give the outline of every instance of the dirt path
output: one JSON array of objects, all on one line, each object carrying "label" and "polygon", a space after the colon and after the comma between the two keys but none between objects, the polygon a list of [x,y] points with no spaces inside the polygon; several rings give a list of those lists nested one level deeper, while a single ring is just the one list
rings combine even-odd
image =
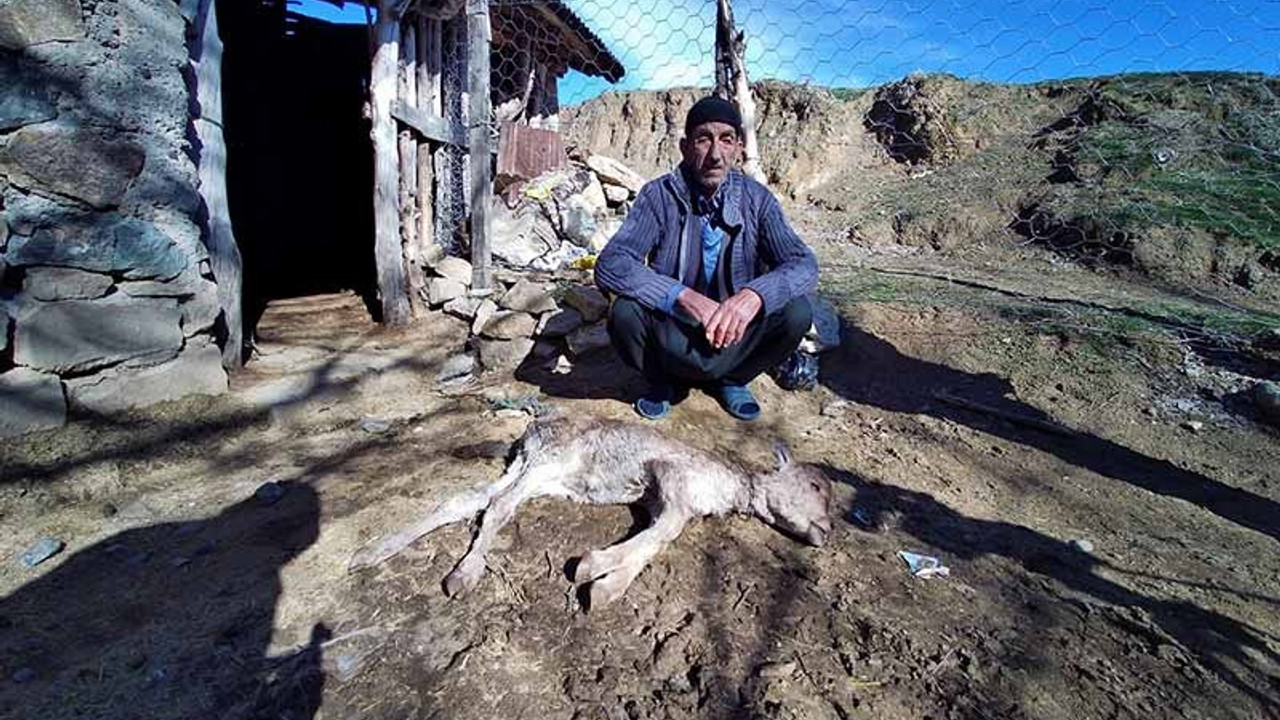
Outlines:
[{"label": "dirt path", "polygon": [[[579,362],[567,377],[528,372],[520,382],[488,377],[466,389],[443,391],[433,381],[439,365],[465,338],[465,327],[446,319],[396,334],[377,330],[353,297],[332,296],[277,303],[263,319],[259,357],[225,398],[183,402],[113,425],[87,423],[8,445],[0,459],[0,717],[479,718],[1218,718],[1280,718],[1280,446],[1232,392],[1248,376],[1143,334],[1125,343],[1063,324],[1036,323],[985,302],[977,289],[933,291],[924,279],[895,286],[893,297],[843,299],[846,345],[823,359],[823,384],[813,393],[786,393],[759,381],[766,417],[755,425],[736,424],[701,394],[678,407],[666,425],[670,433],[761,466],[775,437],[790,441],[799,459],[820,464],[837,480],[842,520],[826,548],[805,549],[750,519],[697,522],[613,607],[585,615],[563,570],[568,559],[623,537],[635,521],[628,510],[534,502],[503,535],[489,574],[472,596],[449,602],[438,584],[467,546],[467,527],[444,529],[371,573],[345,574],[350,552],[457,490],[499,474],[507,446],[531,418],[490,407],[534,394],[560,411],[627,418],[638,379],[607,354]],[[1073,438],[1055,436],[940,402],[944,392],[1018,416],[1050,419],[1080,432]],[[952,569],[950,579],[912,579],[896,554],[900,549],[937,555]],[[41,534],[66,540],[66,551],[33,570],[16,559]]]}]

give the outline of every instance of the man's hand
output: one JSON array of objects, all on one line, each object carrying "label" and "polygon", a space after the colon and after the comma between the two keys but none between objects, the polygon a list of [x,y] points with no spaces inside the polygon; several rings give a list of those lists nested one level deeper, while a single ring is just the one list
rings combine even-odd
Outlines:
[{"label": "man's hand", "polygon": [[755,291],[748,289],[742,291],[720,304],[708,322],[704,323],[707,339],[713,347],[719,349],[734,345],[742,339],[748,327],[758,314],[763,305],[763,301]]},{"label": "man's hand", "polygon": [[706,328],[715,314],[720,309],[720,304],[687,287],[676,297],[676,303],[684,310],[699,324]]}]

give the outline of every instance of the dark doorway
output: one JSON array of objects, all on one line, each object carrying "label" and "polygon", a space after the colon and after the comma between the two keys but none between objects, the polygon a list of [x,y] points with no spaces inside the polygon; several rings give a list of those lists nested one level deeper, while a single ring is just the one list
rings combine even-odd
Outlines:
[{"label": "dark doorway", "polygon": [[333,24],[287,12],[287,0],[216,0],[224,46],[223,73],[225,134],[228,150],[227,184],[233,229],[244,260],[244,314],[247,337],[251,335],[266,304],[273,299],[353,289],[369,300],[376,290],[372,204],[372,156],[368,121],[363,115],[370,62],[366,27]]}]

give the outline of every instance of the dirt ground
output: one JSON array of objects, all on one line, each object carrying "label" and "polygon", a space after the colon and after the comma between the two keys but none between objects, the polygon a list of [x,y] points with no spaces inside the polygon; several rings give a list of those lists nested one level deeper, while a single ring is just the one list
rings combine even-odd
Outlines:
[{"label": "dirt ground", "polygon": [[[946,269],[1002,291],[879,270],[940,271],[929,258],[823,243],[824,285],[844,320],[844,345],[822,357],[822,384],[813,392],[785,393],[766,378],[756,382],[766,413],[758,424],[737,424],[697,392],[664,423],[670,433],[753,466],[766,466],[774,439],[789,441],[798,459],[819,465],[836,481],[839,519],[831,541],[820,550],[803,547],[750,518],[698,521],[612,606],[585,613],[564,566],[584,551],[617,542],[640,520],[625,507],[582,507],[548,499],[525,506],[502,536],[487,576],[472,594],[450,601],[439,584],[469,543],[469,527],[447,527],[372,571],[348,575],[345,562],[360,545],[398,528],[456,491],[496,477],[530,415],[492,408],[534,396],[556,412],[627,418],[640,381],[607,352],[578,360],[568,376],[525,367],[517,380],[491,374],[466,387],[441,388],[436,369],[465,339],[464,325],[441,315],[403,332],[377,329],[353,295],[277,301],[262,319],[258,356],[223,398],[187,400],[116,422],[82,420],[62,430],[7,443],[0,455],[0,718],[626,718],[1042,719],[1280,718],[1280,445],[1243,396],[1253,379],[1278,376],[1275,363],[1107,319],[1115,313],[1022,297],[1105,285],[1098,275],[1031,254],[1008,268],[974,258]],[[914,579],[896,553],[902,549],[937,556],[950,568],[950,578]],[[64,552],[33,570],[17,557],[44,534],[66,541]],[[1051,421],[1071,430],[1057,434],[1000,416]]]}]

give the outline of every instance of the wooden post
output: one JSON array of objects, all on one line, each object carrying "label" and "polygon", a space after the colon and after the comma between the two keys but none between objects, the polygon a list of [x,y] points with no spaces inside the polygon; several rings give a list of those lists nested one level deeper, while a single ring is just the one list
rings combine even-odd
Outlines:
[{"label": "wooden post", "polygon": [[397,211],[399,187],[399,166],[395,121],[390,113],[397,93],[397,67],[399,55],[399,18],[394,11],[394,0],[380,0],[375,34],[377,43],[371,73],[371,137],[373,144],[375,172],[374,183],[375,253],[384,325],[395,326],[407,324],[412,316],[407,291],[400,231],[400,217]]},{"label": "wooden post", "polygon": [[196,16],[195,25],[197,44],[191,53],[195,72],[197,109],[194,125],[201,147],[198,170],[199,189],[207,212],[207,233],[205,238],[227,334],[222,352],[224,366],[229,372],[241,368],[243,360],[242,278],[243,271],[242,258],[233,234],[226,184],[226,146],[223,125],[221,82],[223,45],[220,38],[214,0],[201,0]]},{"label": "wooden post", "polygon": [[[417,108],[425,114],[439,116],[440,112],[436,108],[436,100],[439,94],[439,77],[438,36],[439,21],[419,14],[417,33],[417,61],[415,69],[417,80]],[[417,172],[418,245],[422,252],[429,250],[434,243],[434,220],[433,167],[430,143],[423,139],[417,150]],[[433,66],[433,49],[435,62]]]},{"label": "wooden post", "polygon": [[745,34],[736,29],[730,0],[717,0],[717,21],[715,54],[716,66],[716,95],[735,102],[742,117],[743,125],[743,149],[742,170],[749,176],[763,183],[766,179],[760,165],[758,143],[756,132],[756,107],[751,92],[745,66]]},{"label": "wooden post", "polygon": [[[410,127],[402,127],[398,136],[400,230],[408,285],[410,306],[415,316],[421,316],[425,309],[422,304],[426,286],[425,272],[421,264],[421,246],[419,241],[418,178],[418,141]],[[407,20],[403,23],[400,59],[398,71],[398,98],[415,109],[418,104],[417,73],[417,53],[418,47],[416,21]]]},{"label": "wooden post", "polygon": [[472,290],[485,290],[491,288],[490,204],[492,189],[490,144],[490,53],[491,33],[487,0],[467,0],[468,56],[468,88],[470,104],[469,124],[470,132],[469,152],[470,158],[471,263],[473,267]]}]

